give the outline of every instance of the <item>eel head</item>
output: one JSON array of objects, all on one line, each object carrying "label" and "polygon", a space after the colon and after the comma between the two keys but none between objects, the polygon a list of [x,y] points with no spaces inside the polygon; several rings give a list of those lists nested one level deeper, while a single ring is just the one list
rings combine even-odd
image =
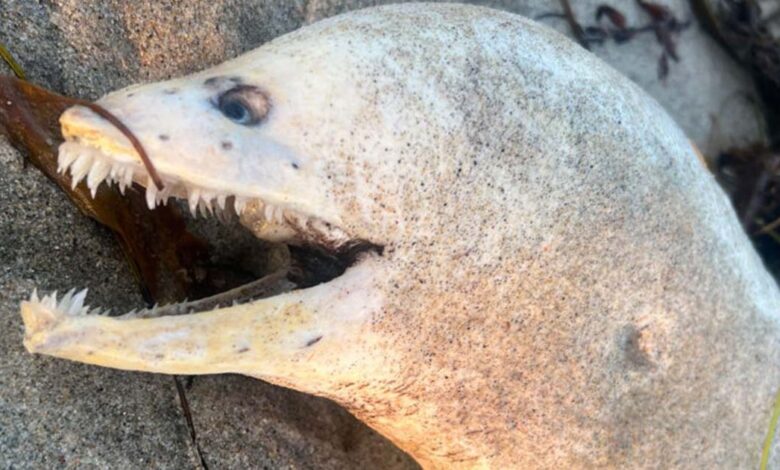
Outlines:
[{"label": "eel head", "polygon": [[378,375],[382,358],[370,361],[377,339],[369,330],[370,318],[383,308],[381,291],[384,236],[371,232],[371,201],[356,196],[361,183],[349,169],[342,150],[328,142],[339,141],[356,117],[349,109],[333,109],[333,91],[293,60],[271,54],[250,55],[184,78],[126,88],[103,97],[98,104],[123,124],[142,145],[149,161],[145,162],[126,134],[88,106],[73,106],[60,119],[65,140],[59,151],[60,172],[70,172],[74,186],[84,179],[94,194],[99,184],[114,184],[122,191],[134,184],[145,187],[147,204],[151,209],[172,199],[184,199],[193,213],[238,215],[242,225],[262,240],[312,247],[338,261],[341,268],[335,277],[311,286],[291,286],[284,276],[272,278],[264,296],[255,296],[249,301],[218,309],[219,301],[192,302],[117,316],[100,315],[85,305],[85,292],[32,297],[21,305],[26,328],[25,345],[31,351],[116,368],[159,372],[197,374],[227,372],[243,373],[315,393],[330,393],[335,383],[353,382],[370,368]]}]

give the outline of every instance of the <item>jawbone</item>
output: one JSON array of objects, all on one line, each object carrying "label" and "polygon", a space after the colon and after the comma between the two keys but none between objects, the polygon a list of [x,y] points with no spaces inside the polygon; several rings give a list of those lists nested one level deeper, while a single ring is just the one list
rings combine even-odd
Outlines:
[{"label": "jawbone", "polygon": [[39,298],[35,293],[20,306],[26,330],[24,344],[28,351],[111,368],[173,374],[241,373],[315,393],[336,389],[341,382],[360,382],[386,368],[381,365],[388,357],[372,359],[364,353],[372,350],[379,338],[370,330],[370,317],[383,308],[384,298],[374,282],[381,270],[378,258],[367,257],[335,280],[309,288],[293,291],[249,303],[193,314],[144,318],[133,313],[115,317],[106,316],[84,305],[86,290],[78,294],[69,293],[57,300],[56,294]]}]

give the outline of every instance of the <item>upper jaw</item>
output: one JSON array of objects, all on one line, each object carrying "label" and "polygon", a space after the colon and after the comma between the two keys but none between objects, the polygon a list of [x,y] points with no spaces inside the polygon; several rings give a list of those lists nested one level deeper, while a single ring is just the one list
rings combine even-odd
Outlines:
[{"label": "upper jaw", "polygon": [[100,184],[116,184],[122,194],[135,182],[146,188],[146,203],[150,210],[159,205],[165,205],[171,197],[185,199],[193,215],[225,217],[234,214],[259,238],[276,242],[309,243],[318,245],[330,251],[336,251],[350,244],[351,237],[336,224],[310,213],[301,210],[285,202],[278,202],[273,194],[259,194],[255,191],[244,191],[239,186],[228,189],[217,181],[189,181],[165,168],[157,169],[163,183],[163,190],[158,189],[139,159],[131,155],[132,150],[125,149],[100,135],[87,137],[70,134],[59,149],[58,168],[59,173],[71,172],[73,188],[84,179],[94,198]]}]

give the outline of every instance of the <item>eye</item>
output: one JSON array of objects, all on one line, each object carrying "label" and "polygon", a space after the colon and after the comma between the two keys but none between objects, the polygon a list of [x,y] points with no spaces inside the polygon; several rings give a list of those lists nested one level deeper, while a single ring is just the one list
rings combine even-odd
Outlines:
[{"label": "eye", "polygon": [[217,102],[217,106],[220,111],[225,117],[238,124],[246,126],[250,126],[258,124],[268,113],[269,109],[269,104],[268,99],[265,93],[256,87],[245,85],[239,85],[227,91],[220,95]]},{"label": "eye", "polygon": [[240,100],[229,99],[221,101],[221,112],[228,118],[240,124],[249,124],[252,120],[251,112]]}]

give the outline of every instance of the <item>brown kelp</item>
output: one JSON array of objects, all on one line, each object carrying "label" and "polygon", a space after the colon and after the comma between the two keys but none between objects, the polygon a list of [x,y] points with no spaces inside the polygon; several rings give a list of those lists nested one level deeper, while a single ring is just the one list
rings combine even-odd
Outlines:
[{"label": "brown kelp", "polygon": [[115,188],[102,185],[93,199],[84,182],[71,189],[70,178],[57,172],[57,147],[62,140],[57,119],[66,108],[83,102],[51,92],[25,81],[6,76],[0,78],[0,131],[7,136],[12,145],[24,152],[28,161],[41,171],[62,189],[81,212],[109,228],[114,233],[140,282],[147,301],[170,302],[192,295],[196,266],[206,258],[207,244],[187,231],[184,220],[175,206],[167,206],[149,212],[142,192],[129,188],[123,197]]}]

